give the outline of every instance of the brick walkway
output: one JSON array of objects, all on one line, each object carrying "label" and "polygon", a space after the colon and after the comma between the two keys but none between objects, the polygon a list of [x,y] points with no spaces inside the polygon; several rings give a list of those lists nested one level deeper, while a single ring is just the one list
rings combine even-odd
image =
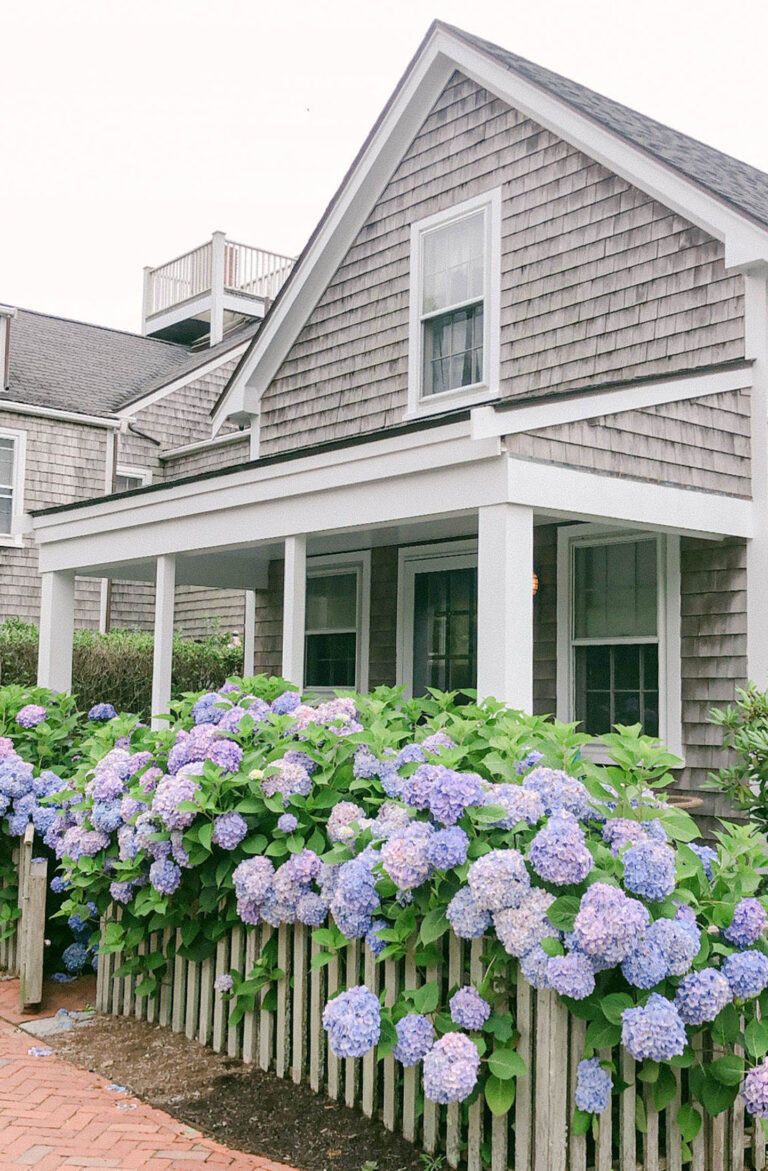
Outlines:
[{"label": "brick walkway", "polygon": [[[40,1171],[61,1171],[65,1168],[190,1169],[205,1167],[231,1168],[235,1171],[292,1171],[285,1166],[257,1156],[231,1151],[161,1111],[129,1096],[108,1091],[108,1080],[68,1064],[55,1057],[29,1057],[28,1050],[45,1042],[15,1027],[20,1018],[16,1009],[17,981],[0,981],[0,1165],[3,1170],[19,1167],[35,1167]],[[58,1007],[79,1008],[73,986],[55,987],[42,1015],[51,1015]]]}]

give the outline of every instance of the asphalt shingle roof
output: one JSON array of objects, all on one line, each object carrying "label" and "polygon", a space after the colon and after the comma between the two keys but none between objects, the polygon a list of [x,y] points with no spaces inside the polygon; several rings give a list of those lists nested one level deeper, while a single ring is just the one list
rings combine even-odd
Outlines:
[{"label": "asphalt shingle roof", "polygon": [[8,388],[0,391],[0,404],[5,400],[99,416],[107,416],[178,377],[188,374],[238,343],[253,336],[260,323],[250,323],[229,335],[216,347],[192,352],[188,347],[126,332],[19,309],[11,322],[9,380]]}]

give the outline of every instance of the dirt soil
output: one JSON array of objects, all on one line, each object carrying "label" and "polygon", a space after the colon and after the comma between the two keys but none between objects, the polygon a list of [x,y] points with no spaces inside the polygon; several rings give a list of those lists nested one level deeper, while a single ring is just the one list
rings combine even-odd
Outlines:
[{"label": "dirt soil", "polygon": [[304,1171],[360,1171],[367,1162],[366,1171],[421,1171],[425,1168],[417,1150],[403,1139],[390,1133],[378,1122],[310,1090],[210,1050],[169,1030],[134,1019],[105,1016],[88,1025],[46,1040],[65,1059],[126,1087],[129,1092],[234,1149],[264,1156]]}]

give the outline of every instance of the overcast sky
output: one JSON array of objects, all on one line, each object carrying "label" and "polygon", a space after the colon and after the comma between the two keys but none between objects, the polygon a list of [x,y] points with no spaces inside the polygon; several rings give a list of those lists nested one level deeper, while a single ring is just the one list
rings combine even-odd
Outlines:
[{"label": "overcast sky", "polygon": [[434,16],[466,28],[768,171],[767,89],[768,7],[764,0],[492,0],[388,0],[281,0],[0,0],[0,302],[127,329],[140,329],[141,272],[201,243],[217,228],[239,241],[291,255],[299,252]]}]

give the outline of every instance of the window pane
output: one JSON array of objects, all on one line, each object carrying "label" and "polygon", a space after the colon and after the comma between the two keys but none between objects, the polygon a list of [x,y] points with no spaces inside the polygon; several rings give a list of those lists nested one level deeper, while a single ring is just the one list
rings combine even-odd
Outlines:
[{"label": "window pane", "polygon": [[427,313],[482,297],[484,288],[484,211],[480,212],[451,224],[426,232],[423,237],[422,313]]},{"label": "window pane", "polygon": [[118,474],[115,479],[115,492],[122,492],[132,490],[143,486],[143,481],[142,477],[136,475],[122,474]]},{"label": "window pane", "polygon": [[4,535],[10,535],[11,531],[12,509],[12,496],[0,490],[0,532]]},{"label": "window pane", "polygon": [[308,577],[307,582],[306,611],[306,630],[344,630],[355,629],[357,625],[357,574],[353,572],[348,574],[332,574]]},{"label": "window pane", "polygon": [[424,323],[424,368],[423,391],[425,395],[434,394],[481,382],[483,377],[483,305],[481,303],[430,319]]},{"label": "window pane", "polygon": [[574,637],[579,638],[604,638],[650,636],[657,634],[657,568],[655,539],[593,546],[576,546],[574,560],[575,610]]},{"label": "window pane", "polygon": [[421,572],[415,575],[413,691],[414,696],[423,695],[428,686],[448,690],[476,687],[476,569]]},{"label": "window pane", "polygon": [[646,735],[658,735],[658,647],[654,644],[625,645],[583,646],[575,648],[576,698],[575,718],[583,723],[585,731],[592,735],[600,735],[611,730],[614,724],[641,724]]},{"label": "window pane", "polygon": [[14,473],[14,455],[15,445],[14,440],[4,438],[0,438],[0,486],[8,488],[13,487]]},{"label": "window pane", "polygon": [[345,633],[343,634],[307,634],[306,639],[306,684],[308,688],[315,687],[353,688],[355,684],[356,666],[356,633]]}]

